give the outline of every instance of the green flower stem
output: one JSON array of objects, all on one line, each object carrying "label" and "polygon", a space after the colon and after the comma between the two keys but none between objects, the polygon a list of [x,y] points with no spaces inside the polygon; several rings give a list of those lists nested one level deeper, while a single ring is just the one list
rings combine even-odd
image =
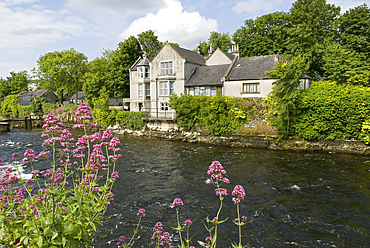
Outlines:
[{"label": "green flower stem", "polygon": [[140,216],[136,229],[135,228],[134,233],[127,245],[128,247],[132,241],[134,237],[138,232],[138,230],[142,216],[140,214]]},{"label": "green flower stem", "polygon": [[179,213],[178,209],[176,209],[177,219],[177,220],[179,231],[178,230],[180,238],[181,247],[183,247],[183,245],[181,233],[181,226],[180,225],[178,211]]},{"label": "green flower stem", "polygon": [[[238,219],[239,225],[241,223],[240,216],[239,207],[239,203],[237,203],[237,209]],[[242,247],[241,244],[241,225],[237,226],[239,227],[239,246]]]}]

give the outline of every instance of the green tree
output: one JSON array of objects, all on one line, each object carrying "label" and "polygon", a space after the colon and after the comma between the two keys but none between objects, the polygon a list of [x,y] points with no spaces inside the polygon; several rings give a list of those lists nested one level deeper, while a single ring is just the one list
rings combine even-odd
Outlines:
[{"label": "green tree", "polygon": [[340,37],[340,44],[346,48],[355,51],[359,54],[363,54],[367,56],[365,57],[370,61],[368,54],[370,53],[370,11],[369,7],[365,4],[364,4],[348,10],[338,18],[338,29]]},{"label": "green tree", "polygon": [[[208,40],[208,42],[202,41],[199,46],[201,47],[203,52],[205,56],[208,56],[210,47],[212,45],[214,48],[215,49],[219,48],[224,51],[228,52],[231,48],[232,44],[231,38],[229,34],[230,33],[221,33],[214,31],[212,31]],[[194,49],[195,52],[198,49]]]},{"label": "green tree", "polygon": [[325,46],[325,54],[323,55],[323,59],[324,63],[323,68],[325,72],[325,77],[329,80],[335,81],[340,84],[346,83],[355,85],[370,86],[370,65],[364,60],[360,54],[353,50],[348,49],[338,43],[331,43],[327,42],[329,43]]},{"label": "green tree", "polygon": [[144,51],[147,53],[148,57],[152,58],[157,54],[164,44],[163,42],[158,41],[158,36],[156,36],[152,30],[149,30],[138,34],[138,38],[137,38],[140,44],[142,51]]},{"label": "green tree", "polygon": [[289,14],[284,12],[275,12],[273,13],[264,15],[260,17],[256,18],[256,20],[250,19],[245,21],[243,26],[241,27],[234,33],[232,38],[235,43],[239,45],[240,52],[242,57],[257,56],[271,54],[282,54],[287,52],[286,44],[287,36],[287,31],[290,26]]},{"label": "green tree", "polygon": [[115,95],[109,90],[110,78],[110,69],[115,69],[111,65],[111,58],[112,51],[104,51],[102,57],[93,60],[89,62],[88,66],[89,70],[85,74],[85,82],[83,86],[84,95],[87,102],[90,107],[94,108],[92,99],[98,97],[99,97],[99,90],[106,86],[107,93],[110,95]]},{"label": "green tree", "polygon": [[75,93],[82,89],[84,75],[87,70],[87,57],[83,53],[77,52],[72,48],[68,50],[50,52],[45,54],[41,56],[37,62],[38,68],[37,75],[41,80],[40,84],[40,88],[47,89],[55,92],[59,90],[57,89],[63,88],[70,93]]},{"label": "green tree", "polygon": [[10,76],[6,77],[6,79],[0,78],[0,98],[2,98],[8,95],[14,95],[20,93],[20,92],[28,90],[28,85],[30,82],[30,80],[26,70],[15,73],[16,72],[10,72]]},{"label": "green tree", "polygon": [[293,58],[290,63],[282,61],[276,64],[273,71],[267,71],[266,74],[270,75],[271,78],[277,79],[274,83],[273,91],[271,93],[271,102],[275,104],[276,115],[271,118],[271,122],[276,128],[279,133],[282,137],[286,138],[292,133],[290,128],[292,123],[296,117],[296,106],[300,96],[300,79],[305,75],[308,70],[309,66],[307,63],[305,58],[301,56],[296,56],[298,57]]},{"label": "green tree", "polygon": [[326,0],[297,0],[293,5],[290,11],[289,17],[291,26],[288,30],[287,47],[290,52],[296,56],[301,53],[311,64],[308,74],[315,80],[322,78],[324,74],[322,57],[325,51],[324,43],[326,39],[334,39],[337,35],[335,21],[340,13],[340,7],[337,7],[333,4],[326,3]]},{"label": "green tree", "polygon": [[108,66],[109,73],[108,77],[109,83],[108,87],[107,87],[114,96],[123,97],[129,97],[129,83],[130,85],[129,76],[129,69],[134,63],[142,54],[142,51],[138,39],[131,35],[129,38],[118,44],[118,48],[112,52],[109,56],[110,60]]}]

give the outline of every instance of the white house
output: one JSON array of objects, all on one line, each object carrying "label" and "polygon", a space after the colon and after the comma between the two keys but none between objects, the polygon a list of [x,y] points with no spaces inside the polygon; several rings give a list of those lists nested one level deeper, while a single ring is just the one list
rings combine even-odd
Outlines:
[{"label": "white house", "polygon": [[[138,59],[130,69],[130,107],[131,111],[148,111],[150,118],[170,119],[174,118],[174,111],[168,107],[169,97],[173,94],[179,95],[185,93],[192,95],[203,95],[210,96],[215,95],[219,92],[226,96],[247,97],[266,97],[272,90],[274,80],[264,73],[267,71],[272,71],[276,63],[286,60],[279,55],[271,55],[251,57],[239,57],[239,50],[237,45],[233,45],[231,53],[227,53],[218,48],[214,52],[211,47],[210,56],[204,57],[201,51],[196,52],[173,46],[166,44],[153,59],[147,58],[145,52],[143,58]],[[311,87],[312,80],[307,76],[301,79],[301,89],[306,89]]]}]

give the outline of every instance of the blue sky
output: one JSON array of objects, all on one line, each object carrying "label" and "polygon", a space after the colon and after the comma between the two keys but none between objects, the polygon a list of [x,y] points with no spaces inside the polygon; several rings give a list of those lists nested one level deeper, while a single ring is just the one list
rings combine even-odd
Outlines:
[{"label": "blue sky", "polygon": [[[149,29],[154,30],[160,41],[168,41],[177,43],[183,48],[194,49],[202,41],[207,40],[211,31],[233,34],[243,24],[245,19],[254,19],[259,16],[277,11],[289,11],[294,1],[277,0],[130,0],[0,0],[0,77],[10,76],[8,72],[26,70],[31,74],[30,70],[36,66],[36,62],[40,56],[48,52],[73,48],[78,51],[84,53],[90,61],[100,56],[103,49],[116,49],[118,43],[132,35],[136,35]],[[364,3],[370,4],[370,0],[327,0],[327,2],[340,6],[343,12]]]}]

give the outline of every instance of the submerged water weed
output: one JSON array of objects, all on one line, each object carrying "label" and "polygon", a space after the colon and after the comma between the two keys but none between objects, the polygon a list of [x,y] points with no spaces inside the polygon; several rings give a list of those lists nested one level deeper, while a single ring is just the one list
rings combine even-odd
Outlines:
[{"label": "submerged water weed", "polygon": [[[32,179],[23,180],[19,171],[14,174],[11,168],[5,169],[5,174],[0,181],[0,242],[12,247],[85,247],[92,244],[92,238],[101,222],[107,207],[113,199],[112,186],[119,176],[115,169],[115,163],[121,155],[117,154],[119,142],[117,138],[111,137],[110,131],[106,131],[103,136],[99,133],[88,135],[85,128],[95,125],[89,122],[91,115],[90,108],[85,104],[81,104],[78,108],[76,114],[76,120],[83,122],[75,128],[83,128],[85,134],[76,142],[67,128],[62,130],[63,125],[55,115],[51,113],[46,116],[43,137],[47,138],[41,146],[51,150],[42,152],[38,155],[31,149],[26,150],[23,161],[30,163],[32,170]],[[40,158],[47,159],[50,163],[50,168],[42,171],[34,170],[34,162]],[[15,153],[12,157],[15,161],[19,156]]]}]

